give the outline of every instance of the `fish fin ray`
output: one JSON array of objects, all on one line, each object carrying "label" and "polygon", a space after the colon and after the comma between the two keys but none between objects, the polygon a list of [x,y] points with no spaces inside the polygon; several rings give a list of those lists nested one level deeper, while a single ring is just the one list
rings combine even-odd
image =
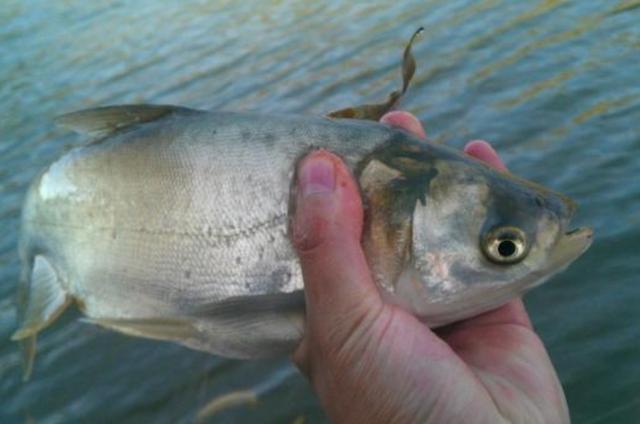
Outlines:
[{"label": "fish fin ray", "polygon": [[132,336],[171,341],[181,341],[193,338],[197,335],[197,330],[189,320],[176,317],[167,318],[153,317],[147,318],[83,318],[81,321],[97,325],[126,334]]},{"label": "fish fin ray", "polygon": [[33,366],[35,358],[36,350],[36,343],[37,335],[34,334],[18,341],[20,345],[22,353],[23,382],[27,382],[30,378],[33,370]]},{"label": "fish fin ray", "polygon": [[104,136],[119,130],[127,128],[137,124],[155,121],[171,114],[187,114],[199,111],[192,109],[169,105],[152,105],[139,104],[133,105],[108,106],[82,110],[61,115],[55,118],[55,122],[59,125],[66,127],[80,134],[87,134],[93,136]]},{"label": "fish fin ray", "polygon": [[[191,312],[192,317],[196,318],[203,332],[213,338],[224,340],[224,345],[218,353],[227,356],[249,358],[264,357],[267,351],[268,355],[279,354],[291,354],[302,337],[304,326],[304,294],[301,290],[292,293],[255,295],[231,298],[224,301],[207,304],[194,308]],[[236,337],[240,333],[245,337]]]},{"label": "fish fin ray", "polygon": [[49,261],[43,256],[37,255],[34,260],[28,292],[26,299],[26,304],[21,305],[22,309],[20,326],[12,336],[12,340],[16,341],[25,339],[36,334],[41,330],[46,327],[58,317],[70,303],[72,298],[65,291],[60,284],[58,276],[55,270]]},{"label": "fish fin ray", "polygon": [[19,312],[19,327],[10,338],[20,343],[23,360],[23,381],[27,381],[32,373],[36,350],[36,337],[37,333],[52,323],[68,306],[72,299],[64,290],[60,284],[58,275],[48,259],[41,255],[37,255],[34,259],[30,276],[23,286],[22,293],[18,300]]},{"label": "fish fin ray", "polygon": [[222,318],[240,315],[250,316],[267,314],[271,312],[294,312],[304,309],[304,295],[302,291],[285,294],[269,294],[246,296],[233,297],[220,302],[207,303],[194,307],[190,312],[191,315],[197,316],[218,317]]},{"label": "fish fin ray", "polygon": [[385,102],[374,104],[364,104],[345,108],[328,113],[327,117],[339,119],[357,119],[378,121],[382,116],[393,109],[407,90],[416,70],[416,62],[411,50],[413,43],[417,36],[423,31],[423,27],[420,28],[414,32],[403,52],[403,59],[401,68],[402,82],[402,86],[401,90],[393,91]]}]

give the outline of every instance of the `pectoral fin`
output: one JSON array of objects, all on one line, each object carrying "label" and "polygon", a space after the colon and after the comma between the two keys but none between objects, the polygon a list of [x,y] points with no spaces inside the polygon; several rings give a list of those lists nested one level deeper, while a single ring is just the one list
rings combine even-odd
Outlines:
[{"label": "pectoral fin", "polygon": [[301,292],[273,295],[259,295],[235,298],[194,306],[190,305],[174,316],[166,317],[126,318],[87,318],[81,320],[132,336],[175,342],[197,349],[237,358],[254,358],[269,355],[290,353],[302,337],[304,309],[304,296]]},{"label": "pectoral fin", "polygon": [[261,320],[266,316],[271,314],[286,315],[295,315],[300,313],[304,314],[304,293],[300,291],[289,293],[270,294],[234,297],[221,301],[198,305],[188,312],[191,315],[198,317],[216,318],[233,320],[252,319]]},{"label": "pectoral fin", "polygon": [[181,318],[171,318],[149,317],[151,318],[129,319],[93,318],[84,318],[82,321],[102,326],[128,335],[170,341],[185,341],[196,337],[197,331],[189,320]]},{"label": "pectoral fin", "polygon": [[392,92],[389,96],[386,102],[377,104],[366,104],[342,109],[328,113],[327,116],[333,118],[342,118],[371,120],[378,121],[383,115],[391,110],[405,93],[413,77],[416,67],[415,59],[411,51],[412,45],[416,37],[423,31],[423,27],[415,31],[404,50],[401,70],[402,78],[402,86],[401,90]]},{"label": "pectoral fin", "polygon": [[225,356],[244,358],[253,358],[291,353],[302,337],[304,325],[304,293],[300,291],[289,293],[244,296],[228,299],[224,301],[201,305],[192,309],[188,314],[198,320],[209,340],[215,340],[217,345],[214,351]]},{"label": "pectoral fin", "polygon": [[88,134],[92,136],[102,136],[131,126],[136,124],[154,121],[172,114],[184,114],[193,113],[199,111],[187,108],[169,105],[122,105],[120,106],[109,106],[77,111],[59,116],[55,120],[57,124],[69,128],[74,131],[83,134]]}]

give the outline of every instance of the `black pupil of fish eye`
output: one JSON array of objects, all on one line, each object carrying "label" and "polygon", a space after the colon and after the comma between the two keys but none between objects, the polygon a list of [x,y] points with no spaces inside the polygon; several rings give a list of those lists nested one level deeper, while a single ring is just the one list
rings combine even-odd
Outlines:
[{"label": "black pupil of fish eye", "polygon": [[511,240],[501,240],[498,244],[497,249],[499,254],[503,257],[509,257],[513,255],[516,251],[516,244]]}]

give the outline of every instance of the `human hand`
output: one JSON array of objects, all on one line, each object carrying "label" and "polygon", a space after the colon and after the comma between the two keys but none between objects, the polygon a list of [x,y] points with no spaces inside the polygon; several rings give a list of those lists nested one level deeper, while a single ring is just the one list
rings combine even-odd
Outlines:
[{"label": "human hand", "polygon": [[[330,419],[334,422],[363,423],[468,423],[498,423],[502,422],[551,423],[569,423],[569,414],[562,388],[542,342],[533,330],[522,301],[518,298],[497,309],[434,331],[400,307],[384,303],[372,278],[360,243],[363,217],[363,211],[356,183],[340,159],[327,151],[315,151],[302,160],[298,170],[297,206],[293,226],[293,238],[301,263],[305,284],[306,308],[306,327],[303,339],[292,358],[309,379]],[[467,143],[464,152],[498,169],[507,170],[489,143],[481,141]],[[405,129],[424,139],[425,133],[418,119],[405,112],[393,112],[384,116],[380,121]]]}]

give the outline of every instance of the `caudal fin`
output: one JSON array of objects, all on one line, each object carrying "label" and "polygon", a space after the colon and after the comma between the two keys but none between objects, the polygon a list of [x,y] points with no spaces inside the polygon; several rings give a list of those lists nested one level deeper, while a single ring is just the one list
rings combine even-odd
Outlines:
[{"label": "caudal fin", "polygon": [[71,298],[63,289],[56,271],[47,258],[38,254],[34,259],[32,270],[26,285],[24,295],[18,300],[19,314],[19,327],[12,336],[12,340],[20,342],[23,352],[24,378],[25,382],[30,376],[35,355],[36,334],[56,319],[70,303]]}]

